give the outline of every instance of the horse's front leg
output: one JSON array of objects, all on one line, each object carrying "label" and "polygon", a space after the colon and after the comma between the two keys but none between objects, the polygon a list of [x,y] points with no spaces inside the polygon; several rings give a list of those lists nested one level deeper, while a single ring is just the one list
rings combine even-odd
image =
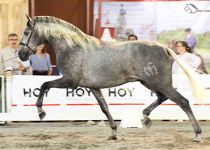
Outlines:
[{"label": "horse's front leg", "polygon": [[67,80],[63,78],[59,78],[61,79],[57,79],[52,81],[46,82],[41,85],[40,91],[36,104],[38,110],[38,114],[41,121],[46,115],[45,111],[42,109],[43,101],[44,94],[51,88],[65,88],[69,87],[70,88],[72,87],[71,84],[72,86],[71,82],[70,82]]},{"label": "horse's front leg", "polygon": [[108,106],[104,98],[100,89],[90,89],[93,94],[98,102],[103,112],[106,116],[107,117],[110,124],[110,126],[112,130],[112,135],[108,138],[111,140],[116,140],[117,138],[116,134],[117,126],[112,117],[109,111]]}]

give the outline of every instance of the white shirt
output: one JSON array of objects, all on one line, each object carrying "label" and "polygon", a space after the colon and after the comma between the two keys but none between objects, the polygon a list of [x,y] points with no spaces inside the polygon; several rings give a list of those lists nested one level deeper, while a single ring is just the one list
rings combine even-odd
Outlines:
[{"label": "white shirt", "polygon": [[[180,55],[177,55],[182,59],[190,66],[196,70],[199,66],[201,64],[201,60],[200,57],[197,56],[191,53],[187,52],[184,53]],[[174,62],[172,68],[172,72],[175,74],[185,73],[183,71],[176,62]]]},{"label": "white shirt", "polygon": [[[19,67],[19,64],[17,63],[21,62],[25,68],[26,68],[30,67],[30,63],[31,62],[27,61],[22,62],[19,58],[16,50],[8,46],[8,47],[5,48],[0,51],[0,55],[1,65],[0,67],[2,67],[1,71],[2,70],[4,71],[7,67],[11,67],[13,70],[15,74],[19,75],[23,74],[21,73],[23,72],[16,69]],[[0,73],[3,74],[3,73],[4,72]]]}]

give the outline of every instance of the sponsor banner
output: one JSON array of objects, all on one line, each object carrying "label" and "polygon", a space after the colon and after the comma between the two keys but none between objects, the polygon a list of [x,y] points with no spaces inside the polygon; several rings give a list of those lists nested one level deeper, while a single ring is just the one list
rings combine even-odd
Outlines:
[{"label": "sponsor banner", "polygon": [[[74,90],[70,89],[57,89],[53,88],[48,91],[44,96],[43,107],[47,113],[45,120],[97,120],[106,119],[105,115],[102,112],[96,100],[91,92],[88,88],[80,88],[80,87]],[[35,104],[40,91],[40,87],[44,82],[49,81],[60,78],[60,76],[20,76],[16,75],[12,77],[11,88],[7,89],[11,95],[6,97],[10,97],[12,99],[7,99],[7,103],[11,102],[11,108],[9,109],[12,117],[10,115],[11,120],[39,120]],[[106,100],[109,105],[110,111],[114,118],[118,120],[122,119],[122,114],[128,113],[129,114],[130,110],[138,110],[140,116],[141,118],[142,110],[145,108],[157,99],[156,95],[138,82],[132,82],[116,87],[104,89],[102,91],[104,96]],[[192,95],[187,78],[183,75],[174,75],[173,78],[174,87],[184,96],[189,99],[190,103],[197,113],[202,113],[200,118],[205,119],[205,116],[203,110],[207,110],[210,111],[210,100],[206,99],[204,104],[195,99]],[[151,117],[154,119],[181,119],[179,118],[187,119],[186,115],[182,111],[178,106],[171,101],[167,100],[155,110]],[[204,74],[201,82],[207,89],[210,84],[210,76]],[[165,114],[167,111],[167,115]]]}]

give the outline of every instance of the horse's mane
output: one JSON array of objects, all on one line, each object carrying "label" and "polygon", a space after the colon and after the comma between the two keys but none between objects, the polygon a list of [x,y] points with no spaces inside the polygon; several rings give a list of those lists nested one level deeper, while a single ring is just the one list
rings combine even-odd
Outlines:
[{"label": "horse's mane", "polygon": [[86,51],[92,50],[98,48],[100,44],[100,41],[96,38],[88,35],[84,33],[79,29],[73,25],[65,21],[54,17],[48,16],[38,16],[33,18],[38,28],[40,36],[44,36],[46,38],[52,37],[61,38],[65,39],[70,47],[72,47],[76,44],[80,46]]}]

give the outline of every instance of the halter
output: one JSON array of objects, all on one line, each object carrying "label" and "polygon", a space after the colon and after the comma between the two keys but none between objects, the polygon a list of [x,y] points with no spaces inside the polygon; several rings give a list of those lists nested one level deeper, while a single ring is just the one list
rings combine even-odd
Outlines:
[{"label": "halter", "polygon": [[20,42],[20,45],[26,46],[32,53],[35,53],[36,52],[36,48],[34,49],[32,49],[29,45],[30,40],[34,31],[35,21],[32,27],[33,28],[28,27],[32,30],[31,31],[30,35],[26,43]]}]

